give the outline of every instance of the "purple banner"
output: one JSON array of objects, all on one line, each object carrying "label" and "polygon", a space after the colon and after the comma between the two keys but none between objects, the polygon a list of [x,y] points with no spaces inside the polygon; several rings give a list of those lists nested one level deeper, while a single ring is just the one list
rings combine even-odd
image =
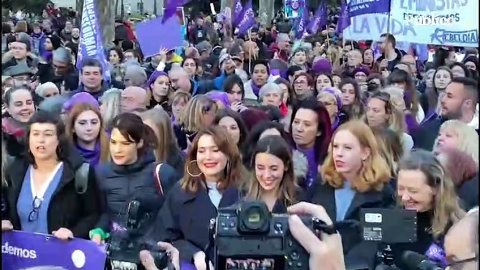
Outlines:
[{"label": "purple banner", "polygon": [[336,31],[337,35],[343,33],[343,30],[350,26],[351,24],[351,16],[349,8],[349,4],[347,4],[346,0],[342,0],[341,10],[339,18],[337,24]]},{"label": "purple banner", "polygon": [[64,269],[69,270],[82,269],[87,270],[100,269],[104,269],[105,265],[106,255],[105,246],[100,246],[91,241],[80,239],[75,239],[68,241],[63,241],[50,235],[38,234],[20,231],[2,232],[2,269],[7,270],[25,270],[36,267],[47,267],[44,269]]},{"label": "purple banner", "polygon": [[328,17],[327,12],[327,5],[325,1],[326,0],[322,1],[320,5],[316,11],[313,18],[309,23],[306,29],[311,33],[314,34],[322,27],[326,25],[327,25],[328,21],[327,20]]},{"label": "purple banner", "polygon": [[178,47],[183,46],[184,39],[182,26],[178,17],[174,16],[169,18],[166,22],[162,23],[163,19],[164,18],[160,17],[144,22],[136,23],[136,36],[142,51],[145,57],[153,56],[158,54],[161,48],[169,49],[175,49]]},{"label": "purple banner", "polygon": [[298,19],[296,27],[296,36],[295,34],[296,39],[300,39],[302,38],[304,33],[305,33],[308,22],[307,23],[308,17],[309,17],[308,12],[303,12],[302,16],[299,18]]},{"label": "purple banner", "polygon": [[367,0],[369,1],[360,0],[354,1],[356,0],[349,2],[350,17],[353,17],[365,14],[386,13],[390,13],[390,1],[392,0]]},{"label": "purple banner", "polygon": [[110,81],[110,70],[109,65],[106,58],[104,47],[103,47],[101,30],[97,18],[97,13],[95,4],[95,0],[84,0],[82,18],[81,24],[80,41],[77,57],[77,61],[76,65],[79,70],[81,67],[82,59],[87,58],[92,58],[96,59],[101,62],[103,71],[103,76],[105,81]]}]

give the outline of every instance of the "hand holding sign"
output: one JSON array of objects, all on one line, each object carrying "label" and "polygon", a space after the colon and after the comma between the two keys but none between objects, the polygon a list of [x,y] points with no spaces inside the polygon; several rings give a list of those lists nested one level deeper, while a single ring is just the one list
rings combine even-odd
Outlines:
[{"label": "hand holding sign", "polygon": [[10,231],[13,230],[13,226],[11,222],[8,220],[2,220],[2,232],[6,231]]},{"label": "hand holding sign", "polygon": [[63,228],[58,229],[60,230],[54,231],[52,233],[53,235],[58,238],[65,241],[68,240],[70,240],[74,238],[73,234],[69,229]]}]

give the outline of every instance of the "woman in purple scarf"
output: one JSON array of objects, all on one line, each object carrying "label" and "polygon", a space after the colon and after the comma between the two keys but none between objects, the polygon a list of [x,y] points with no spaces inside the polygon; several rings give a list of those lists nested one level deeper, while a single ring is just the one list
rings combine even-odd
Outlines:
[{"label": "woman in purple scarf", "polygon": [[109,159],[109,141],[105,131],[105,126],[98,108],[94,105],[87,103],[78,103],[71,110],[67,119],[67,133],[69,137],[74,144],[76,148],[85,159],[89,162],[92,167],[95,167],[101,163],[106,163]]},{"label": "woman in purple scarf", "polygon": [[332,128],[329,115],[327,109],[318,101],[314,99],[308,99],[298,103],[292,113],[292,120],[290,126],[290,132],[292,139],[293,148],[305,155],[308,163],[308,168],[306,177],[304,178],[304,182],[299,184],[304,188],[307,189],[311,187],[316,180],[318,175],[318,165],[322,163],[327,154],[328,148],[332,134]]}]

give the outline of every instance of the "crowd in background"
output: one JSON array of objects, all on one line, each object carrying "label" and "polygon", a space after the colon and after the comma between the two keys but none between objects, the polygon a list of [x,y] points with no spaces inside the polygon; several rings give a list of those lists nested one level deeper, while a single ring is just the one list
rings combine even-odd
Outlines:
[{"label": "crowd in background", "polygon": [[[297,202],[309,202],[323,207],[340,234],[346,263],[361,261],[373,269],[378,263],[375,258],[382,245],[361,240],[360,208],[403,208],[418,211],[417,243],[392,245],[396,265],[402,269],[401,255],[406,249],[424,254],[443,267],[455,265],[472,254],[475,258],[460,264],[478,263],[478,244],[471,233],[479,225],[469,225],[462,229],[453,229],[469,210],[478,205],[479,136],[478,131],[478,49],[464,48],[465,56],[461,62],[455,59],[457,48],[436,46],[433,62],[418,61],[415,50],[406,51],[397,50],[395,36],[383,34],[378,44],[381,56],[377,58],[370,41],[343,41],[329,28],[303,40],[294,40],[283,22],[276,21],[271,28],[258,24],[244,37],[231,36],[211,17],[193,16],[189,23],[186,47],[179,49],[161,49],[157,55],[144,59],[129,22],[116,19],[115,47],[106,49],[112,79],[106,81],[100,60],[86,58],[76,67],[80,31],[73,21],[54,22],[47,12],[41,22],[11,21],[3,23],[2,30],[6,42],[2,62],[2,176],[3,221],[9,220],[13,229],[54,235],[62,239],[74,237],[90,239],[98,243],[108,241],[110,234],[126,230],[126,215],[130,201],[137,199],[146,210],[145,237],[171,243],[179,252],[182,269],[206,269],[204,248],[209,242],[208,225],[219,208],[235,205],[242,200],[261,200],[272,213],[284,213]],[[437,256],[429,253],[434,245],[444,252]],[[88,167],[84,180],[76,173],[83,168]],[[85,192],[79,193],[78,186],[83,184]]]}]

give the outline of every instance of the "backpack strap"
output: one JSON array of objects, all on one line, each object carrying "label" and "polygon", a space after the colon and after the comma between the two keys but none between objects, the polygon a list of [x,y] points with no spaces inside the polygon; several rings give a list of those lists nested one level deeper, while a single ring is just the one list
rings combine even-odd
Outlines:
[{"label": "backpack strap", "polygon": [[90,167],[89,163],[84,163],[76,170],[75,175],[75,187],[77,194],[78,194],[82,195],[86,193],[88,185],[88,179],[90,168]]},{"label": "backpack strap", "polygon": [[155,183],[161,195],[164,195],[163,187],[161,182],[160,173],[161,165],[162,167],[163,163],[160,163],[156,165],[154,173],[154,176],[156,183]]}]

